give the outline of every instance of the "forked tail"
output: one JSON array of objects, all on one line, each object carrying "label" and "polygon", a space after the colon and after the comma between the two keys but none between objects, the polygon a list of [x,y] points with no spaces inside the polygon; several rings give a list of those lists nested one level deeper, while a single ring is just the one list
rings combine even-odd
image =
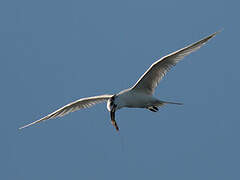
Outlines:
[{"label": "forked tail", "polygon": [[162,106],[166,104],[172,104],[179,105],[183,105],[183,103],[177,102],[173,102],[163,101],[159,100],[158,102],[158,106]]}]

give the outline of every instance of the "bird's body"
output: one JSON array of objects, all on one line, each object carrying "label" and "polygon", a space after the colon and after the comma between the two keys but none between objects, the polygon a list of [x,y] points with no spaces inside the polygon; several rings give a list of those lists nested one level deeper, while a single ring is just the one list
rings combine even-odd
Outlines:
[{"label": "bird's body", "polygon": [[166,103],[174,104],[178,104],[180,105],[182,103],[176,103],[163,101],[159,100],[153,96],[130,88],[122,91],[120,93],[116,94],[115,101],[115,102],[117,105],[116,110],[119,109],[126,107],[129,108],[148,108],[154,106],[158,107],[163,105]]},{"label": "bird's body", "polygon": [[175,65],[185,56],[197,50],[210,39],[214,37],[218,32],[216,32],[199,41],[179,50],[172,53],[164,57],[153,63],[150,67],[140,78],[134,86],[130,88],[113,95],[103,95],[84,98],[78,100],[69,104],[38,120],[24,126],[19,129],[21,129],[40,122],[49,119],[63,116],[71,112],[84,108],[90,107],[98,103],[102,102],[107,101],[107,108],[110,112],[111,120],[112,124],[115,126],[116,130],[120,130],[119,129],[115,120],[115,113],[117,110],[125,107],[130,108],[145,108],[150,110],[154,112],[158,111],[158,107],[167,104],[175,104],[180,105],[183,103],[168,102],[159,100],[153,96],[156,87],[165,74],[169,71],[171,67]]},{"label": "bird's body", "polygon": [[115,102],[117,105],[117,109],[120,109],[124,107],[131,108],[145,108],[147,107],[155,101],[157,100],[153,97],[153,96],[139,92],[135,92],[137,91],[130,89],[126,89],[128,90],[121,91],[120,93],[116,94]]}]

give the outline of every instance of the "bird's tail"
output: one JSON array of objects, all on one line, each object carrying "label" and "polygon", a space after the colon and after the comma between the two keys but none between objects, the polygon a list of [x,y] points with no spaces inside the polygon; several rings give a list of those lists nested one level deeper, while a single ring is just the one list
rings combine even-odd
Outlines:
[{"label": "bird's tail", "polygon": [[179,105],[183,105],[183,103],[177,102],[173,102],[163,101],[159,100],[157,106],[159,106],[157,107],[162,106],[166,104],[172,104]]}]

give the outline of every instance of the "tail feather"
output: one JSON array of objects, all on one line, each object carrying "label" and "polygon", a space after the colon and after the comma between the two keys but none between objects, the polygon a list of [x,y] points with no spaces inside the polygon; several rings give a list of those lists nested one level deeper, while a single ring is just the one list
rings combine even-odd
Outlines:
[{"label": "tail feather", "polygon": [[163,101],[159,100],[158,105],[158,106],[162,106],[166,104],[173,104],[178,105],[182,105],[184,104],[179,102],[175,102]]}]

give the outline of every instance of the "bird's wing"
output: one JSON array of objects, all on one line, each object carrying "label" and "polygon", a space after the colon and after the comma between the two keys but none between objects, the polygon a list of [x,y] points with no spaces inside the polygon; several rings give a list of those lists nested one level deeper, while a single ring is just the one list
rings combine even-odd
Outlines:
[{"label": "bird's wing", "polygon": [[104,101],[107,101],[113,95],[99,95],[101,96],[96,96],[84,98],[78,100],[68,104],[42,118],[38,120],[26,125],[19,128],[20,129],[22,129],[32,125],[40,122],[46,120],[54,118],[63,116],[71,112],[73,112],[83,108],[88,108],[96,104],[100,103]]},{"label": "bird's wing", "polygon": [[150,67],[140,78],[132,88],[133,90],[140,91],[147,94],[153,94],[155,89],[157,86],[159,82],[170,69],[172,67],[175,65],[182,59],[186,56],[193,52],[197,50],[209,40],[215,36],[215,35],[220,32],[216,32],[206,37],[201,40],[186,47],[176,51],[168,55],[163,57],[157,61],[153,63]]}]

